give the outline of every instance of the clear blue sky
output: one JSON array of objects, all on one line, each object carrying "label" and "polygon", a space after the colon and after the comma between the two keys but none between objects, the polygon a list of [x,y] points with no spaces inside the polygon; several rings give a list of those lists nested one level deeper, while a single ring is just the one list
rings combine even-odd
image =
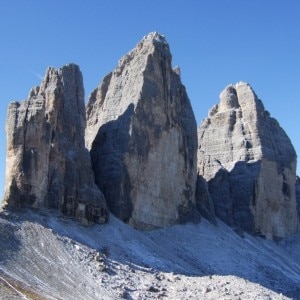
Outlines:
[{"label": "clear blue sky", "polygon": [[78,64],[83,72],[86,96],[97,86],[103,76],[115,67],[120,57],[132,49],[143,36],[152,31],[157,31],[165,35],[170,45],[173,58],[173,65],[180,65],[182,78],[192,103],[198,124],[206,116],[209,109],[219,101],[219,93],[225,86],[242,80],[250,83],[272,116],[276,118],[289,136],[298,154],[300,153],[299,113],[300,63],[300,0],[294,0],[163,0],[50,0],[0,0],[0,34],[1,38],[0,57],[0,73],[1,79],[0,100],[0,194],[4,187],[5,161],[5,122],[8,103],[13,100],[21,100],[26,98],[31,87],[39,84],[47,66],[59,67],[70,62]]}]

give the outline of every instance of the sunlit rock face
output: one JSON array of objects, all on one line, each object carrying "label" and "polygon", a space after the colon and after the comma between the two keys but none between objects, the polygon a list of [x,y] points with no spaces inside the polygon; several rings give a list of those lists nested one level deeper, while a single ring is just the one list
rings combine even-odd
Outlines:
[{"label": "sunlit rock face", "polygon": [[89,153],[85,147],[84,137],[86,121],[82,76],[78,66],[71,64],[58,69],[49,68],[40,86],[31,90],[27,100],[20,102],[11,102],[8,108],[6,127],[7,143],[6,170],[6,182],[3,208],[31,207],[56,209],[67,215],[76,217],[85,223],[94,222],[105,222],[107,218],[107,212],[104,197],[94,182],[94,178]]},{"label": "sunlit rock face", "polygon": [[184,87],[181,82],[178,69],[173,70],[171,66],[171,56],[168,44],[163,36],[157,33],[150,33],[141,40],[134,49],[122,58],[114,71],[108,74],[90,96],[87,106],[87,116],[86,145],[90,150],[96,182],[105,195],[110,210],[121,219],[140,229],[162,227],[199,218],[194,208],[195,201],[197,132],[196,124],[192,108]]},{"label": "sunlit rock face", "polygon": [[277,122],[264,108],[262,103],[248,84],[242,82],[235,85],[228,86],[220,95],[220,102],[211,109],[208,117],[202,123],[198,131],[198,173],[207,180],[209,192],[214,204],[216,216],[232,226],[254,233],[262,234],[268,238],[283,237],[296,233],[298,226],[298,222],[296,206],[295,183],[296,177],[296,153],[287,135]]}]

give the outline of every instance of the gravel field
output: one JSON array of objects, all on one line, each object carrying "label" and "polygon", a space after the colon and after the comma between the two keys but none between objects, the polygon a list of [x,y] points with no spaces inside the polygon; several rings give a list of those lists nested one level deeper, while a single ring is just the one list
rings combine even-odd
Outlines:
[{"label": "gravel field", "polygon": [[277,242],[269,241],[256,237],[238,234],[221,222],[215,226],[203,219],[200,224],[177,225],[169,228],[140,232],[123,223],[111,215],[108,224],[85,227],[70,219],[62,217],[55,212],[36,212],[0,213],[0,299],[113,299],[300,299],[300,236]]}]

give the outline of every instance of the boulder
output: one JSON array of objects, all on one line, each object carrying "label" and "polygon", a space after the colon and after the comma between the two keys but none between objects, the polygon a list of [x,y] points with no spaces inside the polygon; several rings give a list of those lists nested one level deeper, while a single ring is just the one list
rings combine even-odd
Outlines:
[{"label": "boulder", "polygon": [[208,117],[202,123],[198,131],[198,172],[208,183],[208,189],[214,204],[216,216],[231,226],[253,233],[260,234],[268,238],[285,237],[293,234],[297,231],[298,225],[295,190],[296,172],[296,153],[287,135],[274,118],[270,117],[269,112],[264,109],[263,103],[259,100],[251,87],[246,83],[241,82],[235,85],[228,85],[220,95],[220,102],[211,109]]},{"label": "boulder", "polygon": [[95,184],[89,153],[85,146],[84,134],[85,134],[86,121],[82,75],[78,66],[71,64],[58,69],[49,68],[40,86],[32,89],[27,100],[20,102],[11,102],[8,108],[6,127],[7,143],[5,194],[3,204],[3,208],[45,208],[58,210],[67,215],[76,217],[85,223],[96,222],[104,223],[107,219],[107,212],[105,200],[102,193]]},{"label": "boulder", "polygon": [[105,77],[102,82],[91,94],[86,108],[87,112],[86,146],[90,150],[96,183],[103,192],[111,211],[122,220],[140,229],[147,229],[166,226],[198,219],[199,215],[195,210],[195,201],[197,137],[197,129],[195,119],[190,102],[185,89],[181,82],[179,69],[173,70],[171,66],[171,56],[168,44],[163,36],[157,33],[150,33],[139,42],[136,47],[121,59],[116,69]]}]

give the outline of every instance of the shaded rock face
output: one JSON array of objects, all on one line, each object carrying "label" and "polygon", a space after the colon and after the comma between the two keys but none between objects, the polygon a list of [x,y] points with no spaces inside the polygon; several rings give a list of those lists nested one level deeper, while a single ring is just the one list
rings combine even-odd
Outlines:
[{"label": "shaded rock face", "polygon": [[68,216],[75,216],[84,222],[104,222],[107,217],[106,205],[103,195],[95,184],[89,153],[85,147],[84,137],[86,124],[84,97],[84,92],[81,72],[76,65],[70,64],[59,69],[49,68],[40,86],[32,89],[27,100],[20,102],[13,102],[9,105],[6,124],[7,144],[6,171],[6,182],[3,206],[7,208],[32,207],[57,209]]},{"label": "shaded rock face", "polygon": [[296,207],[295,187],[296,173],[296,153],[288,137],[275,119],[271,118],[269,114],[250,86],[245,83],[227,86],[220,96],[220,103],[212,108],[207,119],[203,121],[198,131],[198,173],[207,180],[209,192],[214,204],[216,216],[232,226],[242,229],[249,232],[262,234],[268,238],[277,237],[283,237],[295,233],[298,227],[298,221]]},{"label": "shaded rock face", "polygon": [[197,178],[196,187],[196,192],[195,196],[196,206],[197,209],[203,217],[210,221],[211,223],[216,224],[216,220],[213,202],[208,189],[208,185],[206,181],[203,177],[198,174]]},{"label": "shaded rock face", "polygon": [[181,83],[178,70],[174,71],[171,67],[171,56],[169,47],[164,37],[157,33],[152,33],[142,39],[134,49],[121,59],[116,69],[105,77],[99,87],[91,94],[87,106],[86,146],[90,150],[96,182],[104,194],[111,211],[123,220],[138,228],[145,229],[165,226],[177,223],[185,222],[190,219],[198,218],[198,214],[194,214],[195,200],[197,138],[196,124],[192,108],[184,87]]},{"label": "shaded rock face", "polygon": [[296,198],[297,204],[298,218],[300,221],[300,178],[298,175],[296,178]]}]

